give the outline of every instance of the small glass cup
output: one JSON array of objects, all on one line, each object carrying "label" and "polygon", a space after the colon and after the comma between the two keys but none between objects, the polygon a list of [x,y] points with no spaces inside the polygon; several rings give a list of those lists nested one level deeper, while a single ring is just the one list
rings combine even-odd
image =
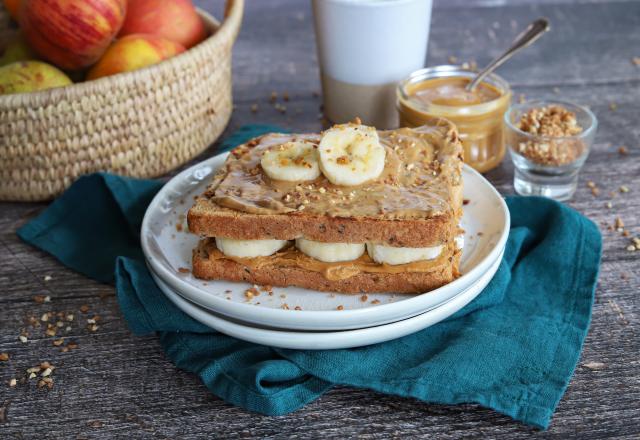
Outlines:
[{"label": "small glass cup", "polygon": [[[597,130],[597,119],[589,109],[570,102],[559,100],[535,100],[520,104],[512,105],[505,115],[505,140],[515,167],[514,186],[517,193],[521,195],[540,195],[560,201],[570,200],[577,188],[578,174],[587,158]],[[546,107],[552,105],[561,106],[575,114],[577,123],[583,129],[579,134],[559,137],[538,135],[522,131],[517,126],[523,114],[534,108]]]}]

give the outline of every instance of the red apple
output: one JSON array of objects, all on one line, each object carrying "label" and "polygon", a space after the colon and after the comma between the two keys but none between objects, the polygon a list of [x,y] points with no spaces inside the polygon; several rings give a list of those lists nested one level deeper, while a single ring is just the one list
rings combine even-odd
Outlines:
[{"label": "red apple", "polygon": [[4,0],[4,5],[7,10],[12,18],[13,20],[17,21],[18,19],[18,13],[21,1],[22,0]]},{"label": "red apple", "polygon": [[120,32],[120,36],[132,34],[155,34],[176,42],[187,48],[194,46],[203,40],[206,36],[206,31],[203,23],[196,11],[191,0],[128,0],[127,13],[124,23]]},{"label": "red apple", "polygon": [[91,80],[115,74],[139,69],[159,62],[185,51],[184,47],[178,43],[159,36],[147,34],[132,34],[117,40],[114,44],[110,46],[96,65],[92,67],[87,76],[87,80]]},{"label": "red apple", "polygon": [[126,0],[23,0],[19,14],[20,24],[26,39],[34,50],[42,57],[62,68],[73,70],[86,67],[96,62],[101,56],[117,34],[124,20],[126,8]]}]

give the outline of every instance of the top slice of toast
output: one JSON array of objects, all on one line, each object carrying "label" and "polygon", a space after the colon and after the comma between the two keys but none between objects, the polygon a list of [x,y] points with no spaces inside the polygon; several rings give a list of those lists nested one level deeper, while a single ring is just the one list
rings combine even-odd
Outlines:
[{"label": "top slice of toast", "polygon": [[335,186],[322,175],[312,182],[289,182],[272,180],[260,168],[260,158],[266,149],[291,140],[303,140],[317,144],[321,139],[319,134],[268,134],[254,139],[232,150],[225,163],[217,172],[204,194],[198,197],[188,213],[189,231],[203,236],[239,239],[271,239],[290,240],[301,237],[320,242],[381,243],[398,247],[425,247],[448,242],[459,233],[458,224],[462,209],[462,149],[455,126],[444,119],[434,119],[430,124],[413,129],[407,128],[379,132],[380,141],[386,150],[385,169],[378,178],[358,186]]}]

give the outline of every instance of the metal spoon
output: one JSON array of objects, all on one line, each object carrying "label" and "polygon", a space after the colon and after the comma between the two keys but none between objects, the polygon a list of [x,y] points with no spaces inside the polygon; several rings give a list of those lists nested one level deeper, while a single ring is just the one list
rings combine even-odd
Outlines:
[{"label": "metal spoon", "polygon": [[533,22],[517,37],[506,51],[492,61],[481,71],[477,75],[465,88],[468,91],[473,91],[478,84],[481,83],[484,78],[496,68],[512,57],[515,53],[528,46],[538,39],[542,34],[550,29],[549,22],[547,18],[539,18]]}]

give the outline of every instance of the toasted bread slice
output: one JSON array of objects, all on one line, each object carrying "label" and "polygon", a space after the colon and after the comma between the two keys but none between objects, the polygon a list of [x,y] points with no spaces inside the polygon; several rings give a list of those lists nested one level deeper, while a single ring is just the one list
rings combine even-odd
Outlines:
[{"label": "toasted bread slice", "polygon": [[380,140],[386,150],[386,166],[381,176],[374,181],[355,187],[343,187],[332,185],[323,175],[311,182],[287,182],[270,180],[260,169],[260,158],[265,149],[292,140],[304,140],[317,143],[320,135],[298,135],[270,134],[255,139],[234,149],[204,194],[198,198],[188,214],[189,231],[207,237],[221,237],[237,239],[269,239],[290,240],[301,237],[320,242],[379,243],[397,247],[425,247],[450,242],[457,235],[459,219],[462,211],[462,184],[461,180],[462,150],[455,127],[445,119],[434,119],[432,124],[414,129],[405,128],[379,132]]},{"label": "toasted bread slice", "polygon": [[225,256],[216,248],[214,239],[200,240],[198,247],[193,252],[193,264],[192,273],[199,279],[224,279],[232,281],[242,281],[254,284],[288,287],[297,286],[313,290],[352,293],[394,292],[399,293],[420,293],[435,289],[452,281],[459,275],[457,269],[461,252],[450,245],[437,259],[395,266],[382,265],[372,262],[366,254],[356,261],[339,263],[323,263],[306,256],[292,246],[271,256],[245,259]]}]

